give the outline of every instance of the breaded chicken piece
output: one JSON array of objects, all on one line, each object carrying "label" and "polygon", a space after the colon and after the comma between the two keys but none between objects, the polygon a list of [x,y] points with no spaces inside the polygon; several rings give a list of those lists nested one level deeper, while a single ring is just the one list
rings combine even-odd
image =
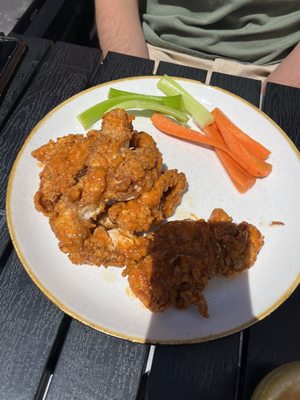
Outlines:
[{"label": "breaded chicken piece", "polygon": [[[137,132],[133,130],[132,121],[133,117],[121,109],[116,109],[104,115],[101,131],[90,131],[87,135],[69,135],[50,142],[35,151],[31,154],[45,165],[40,175],[40,187],[35,196],[35,207],[49,217],[51,227],[59,241],[59,246],[62,251],[68,254],[71,261],[77,264],[111,265],[124,266],[128,257],[135,259],[140,252],[139,247],[143,241],[132,234],[133,230],[129,223],[116,224],[108,219],[110,208],[118,204],[125,204],[146,194],[148,207],[152,207],[153,218],[147,222],[147,230],[154,221],[161,220],[172,213],[179,202],[185,187],[185,176],[174,171],[162,173],[162,157],[153,138],[145,132]],[[141,202],[139,211],[135,205],[135,215],[143,212]]]},{"label": "breaded chicken piece", "polygon": [[253,225],[243,222],[239,224],[234,224],[231,217],[230,217],[221,209],[215,209],[208,221],[212,228],[214,237],[218,244],[220,249],[220,258],[216,270],[216,274],[220,274],[225,276],[229,276],[237,272],[241,272],[251,267],[255,262],[264,240],[262,235],[258,229]]},{"label": "breaded chicken piece", "polygon": [[80,214],[91,216],[103,211],[105,204],[114,201],[123,201],[136,198],[145,191],[150,190],[161,172],[162,164],[162,157],[152,137],[144,132],[138,133],[134,131],[131,123],[132,117],[123,110],[118,109],[103,115],[103,123],[101,131],[91,131],[86,135],[69,135],[59,138],[56,142],[52,141],[32,152],[33,156],[45,165],[40,175],[40,187],[35,199],[35,204],[38,210],[43,212],[47,215],[53,210],[54,204],[58,199],[70,189],[70,198],[74,201],[78,200],[78,206],[82,209]]},{"label": "breaded chicken piece", "polygon": [[74,204],[65,196],[59,200],[55,208],[55,211],[51,213],[49,220],[52,229],[59,241],[59,246],[62,251],[68,254],[71,261],[75,264],[83,264],[124,267],[128,259],[135,260],[139,259],[146,254],[147,244],[147,239],[142,237],[138,237],[125,230],[117,229],[106,230],[103,226],[98,226],[90,220],[84,219],[80,217]]},{"label": "breaded chicken piece", "polygon": [[[155,181],[161,173],[162,163],[162,157],[152,137],[146,133],[133,131],[132,122],[132,117],[123,110],[117,109],[104,115],[101,132],[94,144],[87,161],[87,175],[84,179],[84,183],[87,185],[89,170],[102,169],[105,173],[105,179],[106,187],[102,194],[102,200],[105,202],[118,201],[125,201],[136,198],[143,192],[151,189]],[[85,194],[83,193],[82,204],[88,203],[88,199],[85,199]],[[93,204],[94,199],[90,200]]]},{"label": "breaded chicken piece", "polygon": [[50,226],[58,239],[60,249],[67,254],[74,264],[83,264],[126,267],[122,274],[128,277],[129,284],[133,292],[149,310],[156,312],[171,307],[182,309],[194,304],[201,314],[207,317],[208,313],[204,291],[212,277],[219,274],[226,276],[242,271],[252,266],[263,243],[263,236],[254,226],[243,222],[237,225],[222,209],[215,209],[208,221],[173,221],[161,226],[153,233],[148,232],[174,213],[187,186],[185,174],[175,170],[162,170],[162,157],[152,137],[146,133],[133,131],[132,117],[123,110],[117,109],[104,115],[101,131],[92,131],[84,135],[68,135],[46,144],[31,154],[45,165],[40,175],[40,187],[34,199],[36,209],[49,217]]},{"label": "breaded chicken piece", "polygon": [[85,166],[92,144],[95,140],[97,135],[97,131],[91,131],[87,136],[81,135],[75,135],[71,134],[60,138],[55,142],[51,140],[49,143],[33,151],[31,155],[44,164],[43,170],[40,174],[40,186],[38,191],[35,196],[35,205],[38,211],[42,212],[47,216],[53,211],[55,204],[62,194],[70,190],[78,181],[80,177],[85,171]]},{"label": "breaded chicken piece", "polygon": [[154,312],[162,311],[170,307],[182,309],[194,304],[204,317],[208,317],[208,310],[204,295],[204,290],[213,276],[220,274],[227,276],[236,272],[240,272],[251,267],[254,263],[258,253],[263,244],[263,238],[259,231],[253,226],[244,222],[238,225],[233,223],[228,215],[222,210],[218,209],[214,211],[208,222],[201,220],[196,221],[188,220],[169,222],[147,237],[149,241],[147,254],[139,260],[129,260],[123,275],[127,275],[130,287],[135,296],[140,299],[147,308]]},{"label": "breaded chicken piece", "polygon": [[126,230],[118,229],[114,229],[106,230],[103,226],[98,226],[94,232],[85,243],[82,254],[84,258],[84,263],[92,265],[97,265],[123,267],[127,264],[128,260],[139,260],[146,255],[148,244],[148,240],[144,236],[139,237]]},{"label": "breaded chicken piece", "polygon": [[124,272],[127,276],[130,287],[135,296],[140,299],[147,308],[154,312],[162,311],[170,307],[182,309],[194,304],[202,315],[207,316],[207,307],[203,292],[208,283],[209,279],[213,277],[219,252],[219,248],[213,239],[209,225],[203,221],[192,221],[184,220],[170,222],[162,226],[154,233],[148,237],[149,242],[147,254],[139,261],[129,262]]},{"label": "breaded chicken piece", "polygon": [[161,222],[172,215],[180,202],[183,194],[187,186],[186,176],[176,170],[167,170],[158,177],[151,190],[145,192],[137,199],[126,202],[119,202],[112,205],[108,211],[109,222],[118,227],[134,232],[139,232],[148,231],[153,225]]},{"label": "breaded chicken piece", "polygon": [[59,241],[59,246],[62,251],[70,255],[79,254],[83,251],[85,241],[90,237],[92,229],[94,229],[95,225],[91,220],[80,218],[76,205],[68,199],[68,196],[63,196],[58,200],[52,213],[50,213],[49,222],[52,229]]}]

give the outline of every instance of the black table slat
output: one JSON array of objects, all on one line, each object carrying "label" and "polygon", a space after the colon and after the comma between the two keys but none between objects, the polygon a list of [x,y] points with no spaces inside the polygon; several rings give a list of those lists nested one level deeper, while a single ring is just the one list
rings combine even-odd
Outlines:
[{"label": "black table slat", "polygon": [[210,85],[219,87],[239,96],[244,99],[258,107],[261,99],[260,98],[261,82],[257,80],[221,73],[213,72],[211,76]]},{"label": "black table slat", "polygon": [[48,55],[47,59],[52,63],[56,63],[71,67],[76,67],[76,69],[81,69],[90,73],[95,69],[95,66],[99,63],[100,65],[100,57],[101,53],[99,49],[86,47],[78,45],[61,42],[56,42],[54,47],[52,51]]},{"label": "black table slat", "polygon": [[[42,63],[37,74],[32,83],[20,101],[13,114],[2,131],[0,139],[0,148],[1,172],[0,183],[1,187],[6,187],[7,178],[12,165],[17,153],[31,129],[35,126],[38,121],[57,105],[71,96],[77,93],[85,88],[92,71],[92,59],[95,67],[97,59],[94,54],[94,59],[90,58],[85,61],[89,64],[89,69],[86,70],[67,65],[67,61],[63,64],[49,61]],[[5,191],[1,191],[0,196],[0,209],[4,209],[5,195]],[[71,60],[73,56],[73,46],[69,45]],[[65,60],[67,60],[67,52],[63,51]],[[87,49],[89,52],[93,49]]]},{"label": "black table slat", "polygon": [[17,34],[12,32],[10,36],[18,38],[25,42],[27,46],[24,56],[23,61],[28,61],[31,63],[35,63],[33,62],[39,63],[49,49],[49,47],[53,47],[54,44],[53,41],[36,37],[25,36],[20,34]]},{"label": "black table slat", "polygon": [[300,151],[300,89],[280,85],[276,85],[272,83],[268,83],[266,89],[263,105],[263,109],[288,135]]},{"label": "black table slat", "polygon": [[[243,399],[248,399],[258,383],[263,377],[273,369],[285,363],[300,359],[300,286],[277,310],[276,310],[268,317],[248,329],[247,352],[247,356],[244,375],[242,378],[245,384],[242,393]],[[267,113],[288,135],[295,143],[300,150],[300,90],[295,88],[289,88],[284,86],[272,84],[268,84],[265,93],[263,105],[263,111]],[[293,346],[289,345],[293,342]]]},{"label": "black table slat", "polygon": [[12,108],[14,104],[18,101],[20,95],[32,77],[37,67],[52,44],[51,41],[35,38],[25,38],[19,35],[15,35],[25,41],[27,45],[27,50],[11,82],[3,100],[0,106],[0,127],[3,122]]},{"label": "black table slat", "polygon": [[244,387],[241,399],[248,400],[253,392],[256,386],[264,376],[280,365],[290,362],[300,360],[300,286],[294,293],[274,312],[263,320],[252,326],[248,331],[247,361],[245,371],[245,376],[243,377]]},{"label": "black table slat", "polygon": [[182,77],[200,81],[204,83],[206,79],[207,73],[207,71],[187,66],[161,61],[158,66],[157,70],[156,71],[156,75],[158,75],[171,74],[170,71],[172,71],[172,75],[172,76],[177,77]]},{"label": "black table slat", "polygon": [[203,344],[199,344],[180,346],[157,346],[155,352],[154,358],[149,378],[149,395],[148,400],[161,400],[165,399],[180,400],[184,399],[195,400],[230,400],[234,399],[238,369],[238,362],[239,334]]},{"label": "black table slat", "polygon": [[141,344],[136,344],[115,338],[92,329],[78,322],[73,320],[62,350],[47,396],[47,400],[74,400],[78,399],[124,400],[135,400],[137,395],[141,375],[143,371],[148,353],[148,347]]},{"label": "black table slat", "polygon": [[7,265],[0,275],[0,389],[0,396],[2,400],[27,399],[33,399],[40,380],[62,317],[63,313],[48,300],[33,283],[19,262],[14,251],[7,260]]},{"label": "black table slat", "polygon": [[[0,259],[2,264],[3,264],[3,262],[2,258],[10,240],[7,226],[6,222],[5,211],[0,210]],[[0,265],[0,273],[3,266],[3,265]]]},{"label": "black table slat", "polygon": [[[34,395],[46,375],[45,372],[48,366],[48,360],[53,359],[52,350],[58,346],[56,338],[63,319],[63,313],[47,299],[32,282],[18,261],[13,251],[6,261],[7,261],[0,275],[0,313],[1,347],[0,358],[1,399],[13,399],[20,398],[33,399]],[[57,62],[51,63],[51,58],[41,64],[36,75],[23,95],[3,129],[0,139],[1,179],[1,187],[5,188],[10,168],[19,149],[30,130],[49,111],[63,100],[85,88],[93,69],[96,65],[98,52],[91,49],[86,49],[86,55],[94,51],[94,57],[86,57],[87,66],[78,68],[68,65],[68,48],[72,59],[74,47],[71,45],[64,49],[64,64]],[[5,190],[1,190],[1,208],[4,209],[5,195]]]},{"label": "black table slat", "polygon": [[100,66],[91,84],[97,84],[106,82],[122,78],[140,76],[151,75],[154,67],[154,61],[137,57],[119,54],[120,53],[109,52],[103,62]]},{"label": "black table slat", "polygon": [[[20,99],[27,86],[33,77],[37,69],[39,64],[43,59],[45,55],[52,45],[52,41],[35,38],[25,38],[20,35],[15,35],[26,42],[27,46],[27,51],[12,80],[0,106],[0,127],[13,112],[16,105]],[[2,257],[9,244],[10,240],[5,218],[1,214],[0,239],[0,260]],[[7,142],[7,138],[1,136],[6,133],[4,130],[0,130],[0,138],[1,148],[0,152],[1,156],[1,177],[2,175],[2,169],[6,163],[6,158],[10,155],[1,152],[6,149],[6,144],[2,149],[2,141]],[[4,204],[2,201],[1,205],[0,212],[4,214]],[[2,197],[4,197],[5,191],[1,190]]]}]

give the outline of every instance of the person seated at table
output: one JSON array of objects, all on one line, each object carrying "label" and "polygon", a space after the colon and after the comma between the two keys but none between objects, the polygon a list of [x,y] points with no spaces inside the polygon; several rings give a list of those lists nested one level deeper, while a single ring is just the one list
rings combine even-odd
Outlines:
[{"label": "person seated at table", "polygon": [[300,88],[300,0],[294,0],[180,0],[146,0],[145,12],[140,12],[138,0],[95,0],[95,9],[97,29],[100,45],[104,56],[110,51],[162,61],[167,61],[204,69],[214,71],[249,77]]}]

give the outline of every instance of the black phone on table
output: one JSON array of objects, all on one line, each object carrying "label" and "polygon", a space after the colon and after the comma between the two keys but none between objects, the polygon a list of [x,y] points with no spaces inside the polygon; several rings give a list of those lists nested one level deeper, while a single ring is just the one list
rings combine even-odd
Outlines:
[{"label": "black phone on table", "polygon": [[25,52],[27,47],[25,43],[21,39],[13,37],[8,37],[0,35],[0,102],[3,97],[15,72],[16,72],[17,68],[20,63]]}]

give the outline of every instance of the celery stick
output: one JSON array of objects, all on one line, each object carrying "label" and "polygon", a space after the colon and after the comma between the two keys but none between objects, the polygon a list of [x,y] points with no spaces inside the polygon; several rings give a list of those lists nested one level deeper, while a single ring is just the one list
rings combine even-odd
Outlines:
[{"label": "celery stick", "polygon": [[132,109],[147,109],[149,110],[158,112],[169,115],[181,122],[187,122],[188,118],[186,114],[185,113],[166,106],[162,104],[157,103],[153,101],[147,100],[127,100],[129,101],[122,102],[117,104],[112,107],[111,108],[111,109],[118,108],[127,109],[125,110]]},{"label": "celery stick", "polygon": [[[83,125],[84,129],[88,129],[103,116],[104,113],[120,103],[136,99],[137,97],[133,95],[123,95],[121,96],[107,99],[87,109],[78,115],[77,117],[81,124]],[[159,104],[161,102],[157,100],[152,100],[155,101]]]},{"label": "celery stick", "polygon": [[182,94],[182,99],[185,110],[190,114],[201,128],[203,128],[214,121],[212,114],[200,103],[184,89],[181,85],[168,75],[164,75],[157,84],[157,87],[161,90],[167,95],[170,96],[178,94]]},{"label": "celery stick", "polygon": [[110,88],[108,94],[108,98],[113,98],[122,96],[126,95],[130,95],[134,96],[136,99],[145,100],[156,101],[166,106],[176,109],[183,110],[182,96],[179,94],[168,96],[161,96],[155,95],[141,94],[133,92],[125,91],[113,88]]}]

